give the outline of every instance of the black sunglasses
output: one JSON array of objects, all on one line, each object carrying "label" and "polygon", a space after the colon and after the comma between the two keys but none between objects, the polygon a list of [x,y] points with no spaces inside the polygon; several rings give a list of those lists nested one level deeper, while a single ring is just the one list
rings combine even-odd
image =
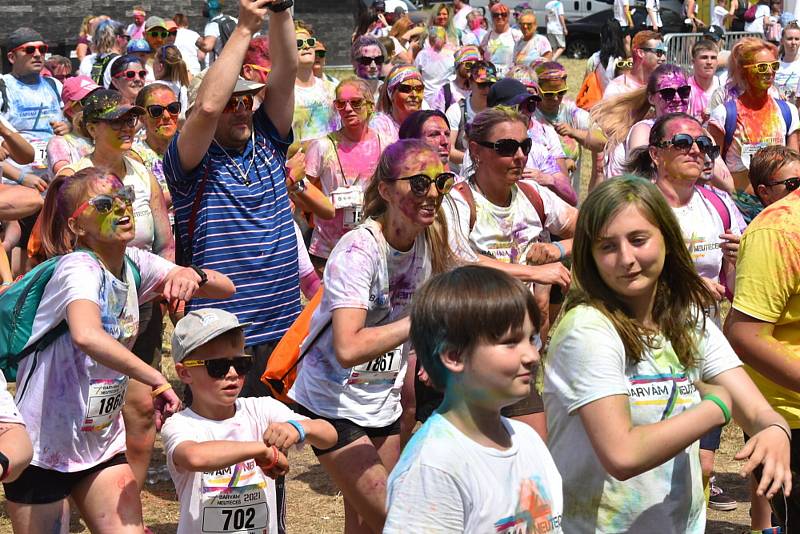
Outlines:
[{"label": "black sunglasses", "polygon": [[659,48],[644,47],[640,47],[639,49],[646,52],[650,52],[655,54],[658,58],[667,56],[666,55],[666,50]]},{"label": "black sunglasses", "polygon": [[249,356],[241,356],[232,358],[199,360],[185,360],[181,363],[186,367],[196,367],[205,366],[208,375],[212,378],[219,379],[225,377],[232,366],[237,374],[241,376],[247,373],[253,366],[253,357]]},{"label": "black sunglasses", "polygon": [[385,60],[382,55],[380,56],[376,56],[372,57],[368,56],[363,56],[358,59],[358,63],[364,66],[369,66],[374,62],[378,66],[382,66]]},{"label": "black sunglasses", "polygon": [[784,185],[787,192],[791,192],[800,188],[800,177],[791,177],[784,180],[776,182],[769,182],[764,185],[769,187],[773,186]]},{"label": "black sunglasses", "polygon": [[166,30],[161,31],[159,30],[151,30],[147,32],[148,35],[155,38],[160,38],[165,39],[169,36],[169,32]]},{"label": "black sunglasses", "polygon": [[[662,141],[653,145],[660,148],[672,147],[678,150],[688,152],[692,147],[696,143],[700,151],[704,154],[714,158],[719,155],[719,149],[711,138],[705,135],[701,135],[695,138],[688,134],[683,133],[674,135],[672,140]],[[711,155],[716,153],[716,156]]]},{"label": "black sunglasses", "polygon": [[315,54],[316,57],[321,59],[326,57],[326,50],[317,50],[316,49]]},{"label": "black sunglasses", "polygon": [[479,145],[489,148],[491,148],[501,156],[506,157],[510,157],[515,155],[517,151],[521,149],[524,155],[527,156],[531,150],[532,144],[532,140],[528,138],[520,142],[514,139],[501,139],[494,142],[478,142]]},{"label": "black sunglasses", "polygon": [[165,110],[169,112],[173,117],[179,114],[181,110],[181,106],[180,102],[176,101],[165,106],[159,105],[150,105],[146,107],[148,114],[153,118],[158,118],[162,116]]},{"label": "black sunglasses", "polygon": [[428,192],[432,183],[435,183],[437,190],[440,194],[447,194],[452,188],[455,182],[455,174],[447,172],[437,175],[434,180],[424,174],[419,174],[411,176],[403,177],[392,180],[395,181],[408,180],[410,183],[410,187],[413,194],[420,197],[425,196]]},{"label": "black sunglasses", "polygon": [[657,92],[661,97],[665,101],[672,101],[677,93],[681,100],[686,100],[690,97],[691,93],[691,86],[687,85],[684,85],[679,87],[675,88],[670,87],[657,90]]},{"label": "black sunglasses", "polygon": [[530,114],[535,113],[537,106],[537,102],[534,98],[529,98],[517,105],[518,111],[522,112],[526,112]]}]

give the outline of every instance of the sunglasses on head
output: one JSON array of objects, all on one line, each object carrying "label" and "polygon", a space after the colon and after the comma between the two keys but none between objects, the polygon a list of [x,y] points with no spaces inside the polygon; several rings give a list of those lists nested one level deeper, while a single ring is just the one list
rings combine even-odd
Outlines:
[{"label": "sunglasses on head", "polygon": [[780,185],[784,185],[787,192],[791,192],[797,190],[800,186],[800,177],[792,177],[776,182],[769,182],[765,184],[768,187],[776,186]]},{"label": "sunglasses on head", "polygon": [[169,31],[165,30],[152,30],[147,32],[148,35],[154,38],[158,38],[165,39],[169,36]]},{"label": "sunglasses on head", "polygon": [[253,366],[253,357],[249,356],[241,356],[232,358],[220,358],[204,360],[188,359],[181,362],[185,367],[205,367],[210,378],[220,379],[224,377],[228,374],[230,368],[233,367],[236,372],[239,376],[246,374]]},{"label": "sunglasses on head", "polygon": [[108,194],[103,194],[97,195],[83,202],[73,213],[71,217],[76,220],[85,209],[91,206],[100,214],[106,214],[112,211],[114,204],[117,199],[121,200],[129,207],[135,199],[135,193],[132,186],[126,186]]},{"label": "sunglasses on head", "polygon": [[419,93],[423,93],[425,87],[421,84],[419,85],[403,84],[399,84],[397,87],[397,91],[402,94]]},{"label": "sunglasses on head", "polygon": [[558,98],[563,96],[567,94],[567,89],[561,89],[563,90],[553,91],[542,91],[541,93],[543,97],[548,98]]},{"label": "sunglasses on head", "polygon": [[249,110],[253,109],[254,99],[253,95],[246,95],[232,96],[227,103],[224,109],[223,108],[223,113],[233,113],[237,112],[242,108]]},{"label": "sunglasses on head", "polygon": [[744,67],[749,68],[753,68],[754,71],[759,74],[765,74],[769,72],[778,72],[780,65],[780,61],[774,61],[772,62],[761,62],[752,64],[744,65]]},{"label": "sunglasses on head", "polygon": [[691,93],[691,86],[687,85],[684,85],[676,88],[670,87],[659,89],[656,91],[664,101],[672,101],[677,93],[681,100],[686,100],[690,97]]},{"label": "sunglasses on head", "polygon": [[667,148],[671,147],[681,151],[688,152],[692,147],[696,143],[701,153],[710,156],[714,154],[719,155],[719,147],[715,145],[713,140],[709,136],[701,135],[695,138],[688,134],[677,134],[670,140],[663,141],[653,145],[660,148]]},{"label": "sunglasses on head", "polygon": [[315,52],[315,56],[318,58],[322,59],[326,57],[326,50],[316,50]]},{"label": "sunglasses on head", "polygon": [[127,70],[114,75],[114,78],[122,78],[124,77],[130,80],[132,80],[138,77],[143,80],[147,77],[147,71],[143,69],[144,70]]},{"label": "sunglasses on head", "polygon": [[626,69],[632,69],[633,65],[633,63],[632,59],[628,58],[629,59],[623,59],[617,60],[615,64],[616,68],[625,70]]},{"label": "sunglasses on head", "polygon": [[342,111],[346,109],[348,104],[355,111],[360,111],[367,101],[363,98],[358,99],[343,100],[337,99],[334,102],[336,109]]},{"label": "sunglasses on head", "polygon": [[380,56],[363,56],[358,59],[358,63],[364,66],[370,66],[373,62],[378,66],[382,66],[385,60],[381,54]]},{"label": "sunglasses on head", "polygon": [[39,45],[22,45],[13,49],[12,52],[22,50],[25,54],[30,55],[34,54],[37,50],[42,55],[46,54],[48,50],[48,44],[41,44]]},{"label": "sunglasses on head", "polygon": [[165,110],[172,116],[177,116],[181,110],[181,106],[180,102],[177,101],[170,103],[165,106],[161,105],[150,105],[146,107],[148,114],[153,118],[158,118],[162,116]]},{"label": "sunglasses on head", "polygon": [[666,55],[666,51],[665,49],[657,48],[645,47],[641,47],[640,50],[647,52],[649,52],[655,54],[658,58],[665,57]]},{"label": "sunglasses on head", "polygon": [[515,155],[518,150],[522,150],[522,153],[526,156],[528,155],[532,147],[532,140],[528,138],[520,142],[514,139],[501,139],[494,142],[478,142],[479,145],[489,148],[491,148],[499,155],[505,157],[511,157]]},{"label": "sunglasses on head", "polygon": [[315,48],[317,40],[313,37],[303,39],[299,38],[297,40],[297,49],[301,49],[305,47],[310,48]]},{"label": "sunglasses on head", "polygon": [[433,179],[422,173],[410,176],[397,178],[391,181],[403,181],[408,180],[410,184],[410,188],[413,194],[419,197],[425,196],[429,192],[431,184],[435,184],[439,194],[447,194],[452,188],[455,182],[455,174],[447,172],[438,175]]}]

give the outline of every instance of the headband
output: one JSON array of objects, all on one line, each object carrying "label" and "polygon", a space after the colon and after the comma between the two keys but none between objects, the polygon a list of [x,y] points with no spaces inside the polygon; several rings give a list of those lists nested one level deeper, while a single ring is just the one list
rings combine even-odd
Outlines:
[{"label": "headband", "polygon": [[390,98],[393,96],[394,91],[399,84],[409,79],[416,79],[422,81],[421,75],[418,69],[412,65],[403,65],[395,68],[389,75],[386,80],[387,89],[387,93]]},{"label": "headband", "polygon": [[458,65],[465,62],[470,61],[478,61],[482,60],[478,47],[473,45],[469,45],[461,48],[456,52],[455,56],[455,64]]}]

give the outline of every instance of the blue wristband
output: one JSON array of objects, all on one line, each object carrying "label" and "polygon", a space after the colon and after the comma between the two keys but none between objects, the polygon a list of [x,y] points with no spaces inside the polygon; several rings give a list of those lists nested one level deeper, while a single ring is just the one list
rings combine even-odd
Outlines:
[{"label": "blue wristband", "polygon": [[298,442],[301,443],[305,441],[305,437],[306,437],[304,428],[303,427],[298,421],[292,420],[287,421],[287,423],[291,425],[297,430],[299,434],[299,438]]},{"label": "blue wristband", "polygon": [[558,260],[559,261],[563,260],[566,256],[566,251],[564,247],[561,243],[557,241],[553,241],[552,244],[556,246],[559,250],[560,256]]}]

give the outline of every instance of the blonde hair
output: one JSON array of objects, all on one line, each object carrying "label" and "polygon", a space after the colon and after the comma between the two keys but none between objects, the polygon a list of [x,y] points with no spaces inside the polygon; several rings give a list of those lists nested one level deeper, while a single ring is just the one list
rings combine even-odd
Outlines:
[{"label": "blonde hair", "polygon": [[744,78],[744,65],[748,64],[753,56],[761,50],[769,50],[776,60],[778,57],[778,49],[775,45],[757,37],[744,37],[735,44],[730,54],[728,68],[733,85],[743,92],[748,88]]}]

